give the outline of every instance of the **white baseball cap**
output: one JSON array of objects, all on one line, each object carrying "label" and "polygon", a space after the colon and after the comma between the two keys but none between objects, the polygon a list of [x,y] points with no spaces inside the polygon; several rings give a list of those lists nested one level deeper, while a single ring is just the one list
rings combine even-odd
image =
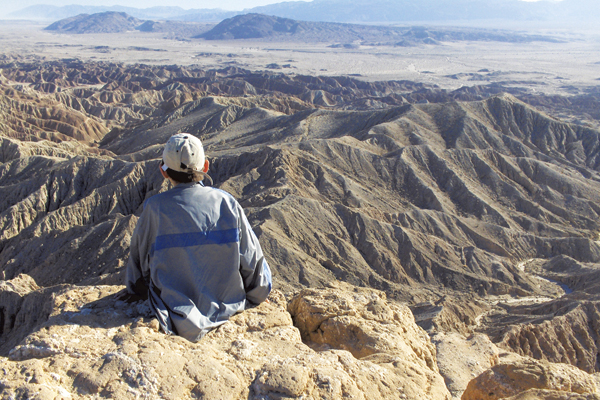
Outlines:
[{"label": "white baseball cap", "polygon": [[164,164],[162,167],[164,171],[171,169],[175,171],[190,173],[196,171],[203,171],[205,162],[205,155],[202,143],[198,138],[188,133],[179,133],[171,137],[166,144],[163,153],[163,160]]}]

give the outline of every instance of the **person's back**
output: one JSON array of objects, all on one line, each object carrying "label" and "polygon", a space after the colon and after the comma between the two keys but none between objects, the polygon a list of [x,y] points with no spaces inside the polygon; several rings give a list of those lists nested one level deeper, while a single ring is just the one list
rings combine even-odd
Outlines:
[{"label": "person's back", "polygon": [[[189,173],[187,178],[174,172],[198,171],[206,173],[208,168],[199,139],[187,134],[180,134],[172,137],[165,148],[161,172],[175,184],[172,189],[152,197],[145,202],[144,209],[132,237],[130,258],[127,270],[127,287],[129,293],[141,295],[148,293],[151,306],[165,332],[177,334],[193,341],[198,340],[211,329],[227,321],[232,315],[245,309],[248,304],[257,304],[265,300],[271,289],[271,274],[258,241],[247,220],[242,208],[231,195],[221,190],[204,186],[196,181],[202,178],[202,174]],[[192,180],[188,182],[175,181],[171,175],[181,180]],[[197,162],[190,168],[190,159]]]}]

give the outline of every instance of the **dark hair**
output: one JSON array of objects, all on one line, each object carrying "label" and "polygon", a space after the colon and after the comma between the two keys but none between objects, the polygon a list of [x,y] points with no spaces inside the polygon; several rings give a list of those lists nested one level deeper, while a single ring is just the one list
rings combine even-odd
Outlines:
[{"label": "dark hair", "polygon": [[[203,180],[204,176],[204,172],[195,171],[190,173],[186,172],[182,172],[173,170],[174,169],[167,168],[166,173],[170,178],[179,183],[184,183],[199,182]],[[164,161],[161,161],[161,169],[164,164]]]}]

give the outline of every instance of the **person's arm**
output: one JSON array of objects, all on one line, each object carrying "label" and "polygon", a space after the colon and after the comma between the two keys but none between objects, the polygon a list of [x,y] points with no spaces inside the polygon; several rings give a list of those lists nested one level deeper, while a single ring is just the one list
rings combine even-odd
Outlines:
[{"label": "person's arm", "polygon": [[151,217],[148,207],[144,207],[144,210],[139,218],[131,239],[130,250],[130,254],[127,266],[126,281],[127,293],[139,296],[145,299],[148,295],[148,291],[150,276],[149,262],[151,254],[152,239],[151,225],[150,221]]},{"label": "person's arm", "polygon": [[260,244],[248,221],[242,208],[238,205],[239,209],[240,225],[240,272],[243,278],[247,301],[253,304],[259,304],[266,300],[272,288],[272,280],[270,268],[264,257]]}]

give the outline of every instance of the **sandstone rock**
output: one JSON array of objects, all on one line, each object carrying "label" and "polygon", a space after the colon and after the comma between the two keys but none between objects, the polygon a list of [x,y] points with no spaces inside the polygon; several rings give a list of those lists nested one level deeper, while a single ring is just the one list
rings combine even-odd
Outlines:
[{"label": "sandstone rock", "polygon": [[[297,306],[313,304],[313,317],[318,304],[330,301],[355,314],[350,321],[338,320],[335,329],[350,332],[359,325],[372,326],[387,316],[394,316],[382,333],[366,329],[362,338],[372,349],[381,348],[386,352],[371,353],[369,357],[358,359],[350,352],[331,348],[315,350],[303,343],[299,332],[286,309],[286,301],[281,292],[273,291],[269,302],[245,311],[210,333],[200,343],[191,343],[177,336],[167,336],[160,332],[148,306],[142,302],[131,305],[115,300],[113,295],[122,288],[117,286],[73,287],[56,294],[51,303],[52,312],[49,319],[28,336],[3,359],[0,385],[3,397],[18,396],[48,398],[86,398],[91,397],[132,399],[142,397],[150,399],[220,398],[225,399],[303,398],[412,399],[448,399],[449,395],[435,365],[435,350],[422,330],[413,323],[409,309],[387,302],[382,293],[348,287],[327,290],[320,295],[316,290],[299,294],[294,301]],[[362,345],[358,339],[352,348],[356,352]],[[393,345],[383,349],[383,339]]]},{"label": "sandstone rock", "polygon": [[34,156],[46,156],[56,158],[63,158],[68,159],[79,155],[84,156],[93,156],[99,158],[108,158],[113,154],[107,151],[88,146],[78,141],[73,140],[57,143],[47,140],[43,140],[39,142],[24,142],[17,140],[4,137],[0,137],[0,163],[6,163],[16,159]]},{"label": "sandstone rock", "polygon": [[558,363],[566,363],[571,364],[589,373],[598,372],[597,357],[598,349],[600,345],[600,303],[596,296],[590,296],[584,293],[573,293],[564,296],[559,299],[530,304],[507,304],[502,306],[501,312],[493,313],[483,318],[483,331],[491,335],[494,341],[501,347],[532,358]]},{"label": "sandstone rock", "polygon": [[449,333],[437,333],[432,336],[432,343],[436,346],[437,358],[437,363],[440,373],[444,378],[446,384],[454,399],[459,399],[462,395],[470,381],[495,365],[498,360],[498,355],[503,351],[490,341],[486,335],[480,334],[476,334],[466,337],[454,332]]},{"label": "sandstone rock", "polygon": [[26,336],[40,323],[46,320],[52,311],[51,302],[54,293],[63,289],[62,285],[46,288],[40,288],[31,277],[25,274],[21,274],[12,280],[4,280],[0,281],[0,355],[5,355]]},{"label": "sandstone rock", "polygon": [[2,126],[2,135],[21,140],[33,140],[37,138],[52,139],[58,141],[74,139],[81,141],[90,142],[102,138],[108,131],[107,127],[100,121],[49,99],[41,98],[3,87],[0,91],[0,126]]},{"label": "sandstone rock", "polygon": [[346,350],[358,358],[384,366],[394,371],[408,371],[413,381],[403,385],[405,393],[423,398],[447,396],[448,392],[438,370],[435,349],[425,332],[415,324],[412,314],[406,306],[387,302],[384,293],[370,290],[354,289],[354,292],[340,296],[339,289],[318,290],[314,289],[305,289],[291,301],[288,308],[304,340],[315,349],[326,349],[330,348]]},{"label": "sandstone rock", "polygon": [[[384,292],[356,289],[348,296],[340,296],[338,291],[334,289],[323,290],[313,289],[305,289],[291,301],[288,308],[304,340],[316,344],[349,351],[358,359],[381,353],[390,354],[404,353],[404,358],[412,361],[421,360],[424,366],[437,373],[435,358],[435,348],[430,344],[426,333],[415,324],[412,314],[407,307],[387,302]],[[391,337],[404,339],[401,341],[390,341]]]},{"label": "sandstone rock", "polygon": [[545,390],[541,390],[532,389],[506,399],[509,400],[596,400],[600,399],[600,394],[589,394],[567,393],[559,391]]},{"label": "sandstone rock", "polygon": [[583,395],[598,395],[598,389],[594,377],[568,364],[555,364],[527,358],[523,358],[510,363],[503,363],[502,361],[470,382],[461,398],[463,400],[492,400],[505,398],[518,395],[529,396],[533,394],[520,394],[531,389],[540,389]]},{"label": "sandstone rock", "polygon": [[435,302],[431,301],[417,304],[411,306],[411,310],[418,325],[431,334],[438,332],[455,332],[468,336],[477,324],[477,318],[485,312],[489,310],[489,306],[481,301],[468,295],[464,295],[460,297],[445,296],[441,299]]}]

